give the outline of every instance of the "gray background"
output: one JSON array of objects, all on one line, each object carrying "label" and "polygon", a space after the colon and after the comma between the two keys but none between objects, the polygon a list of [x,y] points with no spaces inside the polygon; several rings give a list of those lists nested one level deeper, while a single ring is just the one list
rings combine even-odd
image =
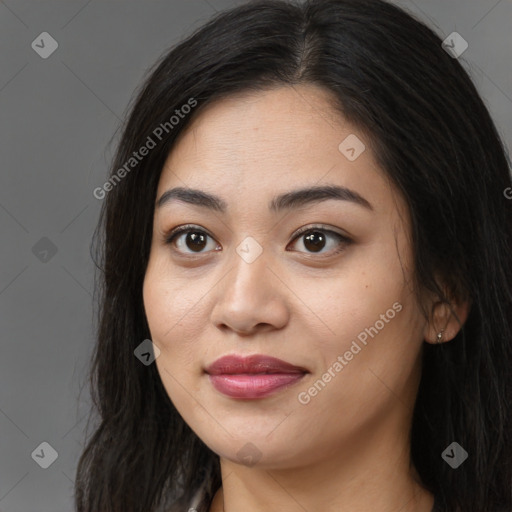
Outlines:
[{"label": "gray background", "polygon": [[[93,266],[89,249],[101,202],[91,192],[104,183],[114,146],[108,144],[119,126],[132,92],[140,83],[146,70],[165,50],[206,21],[216,11],[245,2],[238,0],[140,1],[36,1],[0,0],[0,136],[0,223],[2,235],[0,275],[1,346],[0,369],[0,512],[60,512],[73,510],[73,482],[77,461],[82,448],[89,401],[87,386],[82,390],[93,343]],[[460,59],[471,74],[487,104],[507,145],[512,139],[512,77],[511,0],[419,0],[395,2],[421,17],[444,38],[456,30],[470,45]],[[48,31],[60,46],[51,56],[44,60],[30,46],[40,33]],[[58,452],[58,457],[48,469],[42,469],[31,455],[45,441]]]}]

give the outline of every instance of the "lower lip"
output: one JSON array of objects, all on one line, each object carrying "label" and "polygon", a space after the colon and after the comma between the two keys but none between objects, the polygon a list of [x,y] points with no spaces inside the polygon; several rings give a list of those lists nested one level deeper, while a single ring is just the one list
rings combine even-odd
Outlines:
[{"label": "lower lip", "polygon": [[291,373],[285,374],[232,374],[208,375],[213,386],[220,392],[232,398],[260,398],[265,397],[298,381],[304,377],[305,373]]}]

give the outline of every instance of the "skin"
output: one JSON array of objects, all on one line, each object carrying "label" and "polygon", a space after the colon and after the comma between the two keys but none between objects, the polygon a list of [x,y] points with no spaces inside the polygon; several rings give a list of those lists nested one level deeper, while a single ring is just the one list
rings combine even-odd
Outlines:
[{"label": "skin", "polygon": [[[437,333],[444,328],[443,343],[453,338],[461,327],[445,306],[426,296],[432,315],[425,319],[413,294],[411,283],[413,272],[409,217],[404,201],[376,163],[366,136],[335,112],[328,93],[314,85],[303,85],[238,95],[213,103],[184,131],[163,167],[156,198],[175,186],[197,188],[222,197],[229,207],[224,214],[175,200],[155,210],[152,246],[143,290],[145,310],[154,344],[162,351],[155,362],[168,395],[188,425],[220,457],[223,481],[210,510],[214,512],[312,511],[361,512],[430,512],[434,497],[419,484],[410,461],[408,433],[421,372],[420,359],[423,342],[435,343]],[[266,398],[254,400],[232,399],[218,392],[211,384],[204,368],[225,354],[266,354],[282,359],[311,372],[299,382]],[[372,204],[372,211],[356,203],[332,199],[273,214],[266,205],[277,194],[306,186],[327,184],[349,187]],[[374,325],[397,302],[403,308],[347,363],[306,405],[299,402],[298,394],[307,390],[348,350],[361,332]],[[321,226],[350,237],[353,243],[343,244],[327,233],[324,247],[315,253],[304,234],[295,238],[297,229],[310,225],[318,230]],[[165,244],[165,235],[174,227],[190,223],[207,234],[206,244],[197,252],[184,233],[172,244]],[[367,148],[352,162],[337,148],[349,134],[355,134]],[[256,240],[263,252],[249,264],[235,250],[247,236]],[[236,453],[249,442],[260,460],[252,465],[245,463]],[[455,312],[464,322],[468,305],[452,304]]]}]

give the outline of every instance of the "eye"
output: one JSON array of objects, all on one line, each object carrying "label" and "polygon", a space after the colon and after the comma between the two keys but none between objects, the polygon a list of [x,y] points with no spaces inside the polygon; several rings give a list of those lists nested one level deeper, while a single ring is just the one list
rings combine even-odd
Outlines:
[{"label": "eye", "polygon": [[[202,249],[207,246],[207,238],[213,239],[209,234],[193,225],[186,225],[173,229],[165,238],[165,244],[173,244],[178,248],[178,252],[182,252],[183,247],[191,248],[191,252],[184,252],[187,254],[201,253]],[[215,249],[220,246],[217,246],[212,247]],[[187,235],[184,237],[180,236],[182,235]],[[176,244],[173,242],[177,240]]]},{"label": "eye", "polygon": [[[323,252],[332,255],[340,253],[353,241],[346,236],[331,230],[320,227],[308,226],[299,230],[294,239],[294,242],[300,240],[302,241],[302,245],[309,251],[309,254],[319,254],[325,247],[330,245],[333,249]],[[329,239],[334,240],[331,244],[327,243]]]},{"label": "eye", "polygon": [[[327,245],[329,240],[334,241],[330,245],[334,248],[326,253],[338,254],[343,251],[352,241],[350,238],[334,231],[322,227],[308,226],[296,233],[292,244],[302,238],[302,244],[310,254],[319,254]],[[208,233],[194,225],[183,225],[172,230],[165,238],[165,243],[174,245],[178,251],[187,254],[198,254],[209,251],[203,251],[208,245],[208,238],[215,240]],[[211,242],[210,249],[219,250],[221,249],[220,245]],[[190,249],[190,252],[183,250],[186,248]]]}]

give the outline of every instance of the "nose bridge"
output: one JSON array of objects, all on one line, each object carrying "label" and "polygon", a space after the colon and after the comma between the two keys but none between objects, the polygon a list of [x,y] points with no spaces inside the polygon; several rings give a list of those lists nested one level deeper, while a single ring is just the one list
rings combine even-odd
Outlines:
[{"label": "nose bridge", "polygon": [[270,269],[272,265],[270,251],[266,251],[253,237],[247,237],[236,247],[231,260],[231,268],[225,278],[216,298],[216,302],[212,311],[212,321],[217,327],[226,326],[238,332],[250,332],[258,326],[280,328],[286,324],[289,314],[285,299],[277,288],[279,287],[279,280]]},{"label": "nose bridge", "polygon": [[271,272],[266,268],[269,263],[268,258],[270,254],[256,239],[251,236],[247,236],[236,246],[233,258],[233,269],[229,281],[233,286],[235,292],[239,290],[243,293],[249,292],[252,297],[256,298],[259,292],[264,292],[269,278],[271,278]]}]

